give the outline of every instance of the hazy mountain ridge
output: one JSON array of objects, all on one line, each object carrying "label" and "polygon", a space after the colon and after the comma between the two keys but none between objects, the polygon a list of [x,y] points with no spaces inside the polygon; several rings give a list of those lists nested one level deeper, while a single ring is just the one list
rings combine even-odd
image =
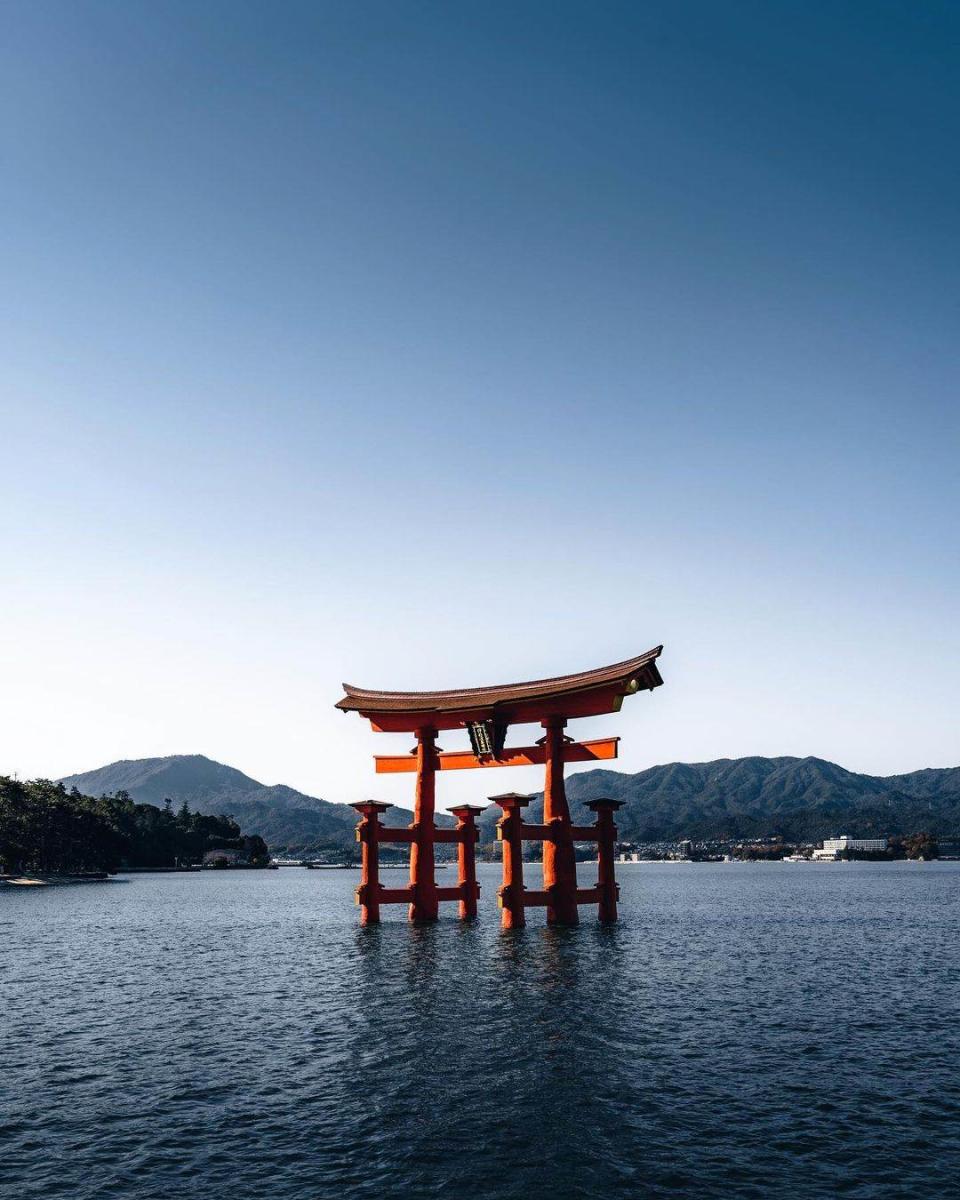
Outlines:
[{"label": "hazy mountain ridge", "polygon": [[[593,818],[585,803],[603,794],[626,802],[616,818],[622,840],[638,841],[673,840],[682,837],[712,839],[781,835],[790,840],[812,841],[839,834],[905,834],[925,830],[942,835],[960,834],[960,768],[929,769],[892,777],[877,777],[851,772],[834,763],[816,758],[748,758],[700,763],[676,763],[657,766],[632,775],[603,769],[572,775],[567,781],[567,794],[575,821],[587,823]],[[539,793],[529,811],[539,818],[543,799]]]},{"label": "hazy mountain ridge", "polygon": [[[575,821],[593,823],[587,802],[602,795],[626,801],[616,818],[623,841],[664,841],[687,837],[706,839],[752,837],[781,834],[786,838],[810,841],[837,834],[905,834],[924,830],[944,836],[960,834],[960,768],[929,769],[885,778],[859,774],[820,758],[751,757],[699,763],[668,763],[634,774],[601,769],[570,775],[566,789]],[[239,771],[199,755],[120,761],[96,770],[66,777],[62,782],[94,796],[126,789],[136,801],[161,805],[168,796],[176,808],[185,801],[197,812],[233,814],[247,832],[260,834],[273,848],[353,847],[357,813],[349,805],[331,803],[283,785],[266,786]],[[492,839],[499,810],[492,808],[480,819],[484,840]],[[406,825],[411,818],[410,810],[397,807],[385,814],[388,825]],[[537,794],[528,812],[532,821],[542,814],[542,794]]]}]

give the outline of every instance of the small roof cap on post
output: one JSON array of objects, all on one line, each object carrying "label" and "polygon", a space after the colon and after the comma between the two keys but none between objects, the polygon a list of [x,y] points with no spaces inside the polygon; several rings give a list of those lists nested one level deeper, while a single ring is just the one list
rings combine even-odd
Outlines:
[{"label": "small roof cap on post", "polygon": [[485,811],[490,806],[484,805],[477,805],[464,804],[452,807],[448,811],[454,815],[466,817],[471,814],[479,815]]},{"label": "small roof cap on post", "polygon": [[591,810],[597,812],[603,810],[610,810],[614,811],[624,806],[626,801],[611,799],[613,798],[598,798],[585,805]]},{"label": "small roof cap on post", "polygon": [[353,803],[349,805],[362,814],[367,815],[384,812],[394,805],[388,803],[378,802],[371,800],[366,800]]},{"label": "small roof cap on post", "polygon": [[489,799],[502,808],[517,808],[529,805],[533,799],[533,795],[512,792],[490,796]]}]

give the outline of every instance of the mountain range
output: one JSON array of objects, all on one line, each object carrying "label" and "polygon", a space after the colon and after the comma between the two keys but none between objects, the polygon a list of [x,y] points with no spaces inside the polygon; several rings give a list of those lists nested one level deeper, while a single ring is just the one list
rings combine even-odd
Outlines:
[{"label": "mountain range", "polygon": [[[574,822],[592,824],[593,814],[585,807],[588,801],[604,795],[625,802],[616,816],[620,840],[635,842],[673,841],[683,838],[698,840],[733,840],[780,835],[787,841],[812,842],[843,833],[855,836],[908,834],[921,831],[954,837],[960,834],[960,768],[926,769],[899,776],[877,777],[852,772],[832,762],[812,757],[750,757],[698,763],[670,763],[632,774],[601,769],[575,774],[567,779],[566,790]],[[534,822],[542,815],[542,795],[537,796],[527,811]],[[496,818],[485,812],[483,823]]]},{"label": "mountain range", "polygon": [[[574,774],[567,778],[567,794],[576,823],[593,823],[587,802],[602,795],[625,801],[616,819],[622,840],[640,842],[749,838],[781,834],[787,841],[813,841],[843,833],[896,835],[923,831],[955,837],[960,833],[960,768],[926,769],[896,776],[878,777],[851,772],[834,763],[811,757],[751,757],[699,763],[670,763],[633,774],[601,769]],[[168,797],[176,808],[185,802],[195,812],[232,814],[246,833],[260,834],[274,850],[303,851],[353,849],[357,814],[349,805],[331,803],[283,785],[267,786],[235,769],[200,755],[123,761],[62,779],[63,784],[94,796],[126,790],[135,801],[161,805]],[[492,840],[499,810],[491,807],[480,820],[483,841]],[[385,817],[387,824],[404,826],[412,817],[408,809],[392,808]],[[527,811],[530,821],[542,815],[542,794],[537,793]]]},{"label": "mountain range", "polygon": [[[260,834],[274,850],[337,850],[355,846],[354,830],[359,816],[348,804],[337,804],[313,797],[285,785],[265,785],[237,770],[201,755],[177,755],[168,757],[118,761],[98,769],[66,777],[61,782],[93,797],[126,790],[134,801],[162,806],[168,798],[177,809],[185,802],[191,810],[209,814],[225,813],[233,816],[246,834]],[[406,825],[413,815],[406,810],[392,809],[386,815],[386,824]]]}]

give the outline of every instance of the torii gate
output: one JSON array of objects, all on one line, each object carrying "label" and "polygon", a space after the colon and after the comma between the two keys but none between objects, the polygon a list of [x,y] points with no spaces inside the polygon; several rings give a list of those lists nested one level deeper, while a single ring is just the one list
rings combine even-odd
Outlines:
[{"label": "torii gate", "polygon": [[[335,707],[367,717],[376,732],[413,732],[417,743],[407,756],[375,756],[377,773],[416,772],[415,818],[409,828],[393,829],[382,826],[379,815],[391,806],[371,801],[352,805],[362,816],[356,833],[362,847],[362,873],[357,895],[363,925],[378,922],[381,903],[409,903],[409,919],[420,924],[436,920],[440,900],[458,900],[460,918],[474,917],[479,890],[475,873],[476,815],[484,809],[466,804],[450,810],[459,818],[456,829],[435,828],[435,776],[437,771],[543,764],[545,768],[543,825],[524,825],[520,809],[531,798],[514,793],[491,797],[505,811],[497,830],[503,845],[503,883],[499,896],[504,927],[523,926],[525,907],[546,906],[548,925],[577,925],[579,903],[598,903],[600,921],[616,921],[617,886],[613,876],[613,854],[616,831],[612,816],[621,802],[606,800],[592,802],[599,819],[595,826],[573,826],[564,788],[564,763],[616,759],[619,738],[576,742],[562,733],[568,720],[619,711],[624,697],[663,684],[656,663],[663,646],[659,646],[638,657],[592,671],[524,683],[448,691],[415,693],[372,691],[344,684],[345,695]],[[410,843],[410,883],[403,888],[385,888],[379,882],[378,847],[381,842]],[[598,842],[599,878],[597,888],[577,889],[574,841]],[[522,840],[543,841],[543,891],[526,891],[522,885]],[[434,844],[455,843],[458,847],[459,878],[456,887],[438,888],[435,881]],[[511,724],[541,723],[546,735],[533,746],[507,748],[504,739]],[[444,752],[435,744],[439,730],[467,728],[472,750]]]}]

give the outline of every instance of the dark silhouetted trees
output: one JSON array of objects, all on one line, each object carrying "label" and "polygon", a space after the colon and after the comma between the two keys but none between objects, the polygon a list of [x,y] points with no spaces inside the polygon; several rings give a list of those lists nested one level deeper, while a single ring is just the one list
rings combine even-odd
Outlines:
[{"label": "dark silhouetted trees", "polygon": [[266,865],[270,854],[262,838],[245,836],[231,817],[191,813],[185,804],[175,815],[168,801],[163,808],[134,802],[125,791],[95,799],[47,780],[24,782],[0,776],[0,865],[5,871],[74,874],[134,868],[175,867],[199,863],[207,851],[221,848],[239,850],[252,865]]}]

